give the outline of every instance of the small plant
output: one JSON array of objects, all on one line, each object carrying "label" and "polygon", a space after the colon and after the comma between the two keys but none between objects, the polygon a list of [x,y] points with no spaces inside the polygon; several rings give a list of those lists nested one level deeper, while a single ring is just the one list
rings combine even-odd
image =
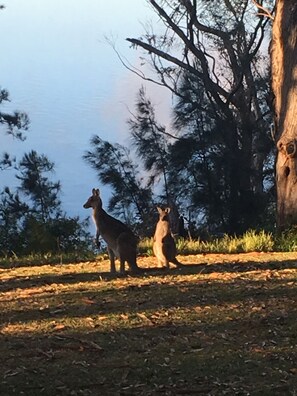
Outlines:
[{"label": "small plant", "polygon": [[138,251],[140,255],[148,256],[152,256],[153,254],[153,239],[152,237],[150,238],[144,238],[139,241],[138,246]]},{"label": "small plant", "polygon": [[272,251],[274,247],[274,242],[273,237],[271,233],[265,233],[263,230],[258,233],[252,230],[250,230],[243,235],[242,240],[243,251],[245,252],[256,251]]},{"label": "small plant", "polygon": [[293,227],[281,233],[276,239],[276,244],[275,249],[279,251],[286,251],[293,252],[297,251],[297,227]]}]

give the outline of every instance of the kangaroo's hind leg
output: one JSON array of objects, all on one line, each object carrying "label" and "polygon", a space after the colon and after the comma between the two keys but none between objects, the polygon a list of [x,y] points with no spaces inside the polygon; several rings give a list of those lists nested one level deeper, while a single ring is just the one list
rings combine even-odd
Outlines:
[{"label": "kangaroo's hind leg", "polygon": [[125,257],[124,259],[121,255],[120,260],[120,274],[123,275],[125,274]]},{"label": "kangaroo's hind leg", "polygon": [[142,269],[138,267],[136,259],[136,252],[133,252],[130,256],[128,261],[127,259],[127,261],[131,271],[135,273],[141,273],[142,271]]},{"label": "kangaroo's hind leg", "polygon": [[115,260],[115,256],[113,250],[108,247],[107,248],[108,252],[110,261],[110,272],[114,274],[115,272],[116,274]]}]

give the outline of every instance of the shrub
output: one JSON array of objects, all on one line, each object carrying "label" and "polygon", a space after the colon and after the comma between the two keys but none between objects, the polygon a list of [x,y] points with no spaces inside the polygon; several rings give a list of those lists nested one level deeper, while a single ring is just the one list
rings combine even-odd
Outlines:
[{"label": "shrub", "polygon": [[276,237],[275,249],[279,251],[297,251],[297,226],[286,230]]}]

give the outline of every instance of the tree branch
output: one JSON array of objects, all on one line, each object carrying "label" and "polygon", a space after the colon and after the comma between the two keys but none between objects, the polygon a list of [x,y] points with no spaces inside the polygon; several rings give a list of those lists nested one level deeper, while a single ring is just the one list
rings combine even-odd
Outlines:
[{"label": "tree branch", "polygon": [[274,7],[272,11],[273,12],[271,12],[264,7],[255,0],[252,0],[252,1],[257,8],[262,11],[257,14],[260,16],[264,16],[271,19],[272,21],[274,20],[274,16],[272,14],[274,11]]}]

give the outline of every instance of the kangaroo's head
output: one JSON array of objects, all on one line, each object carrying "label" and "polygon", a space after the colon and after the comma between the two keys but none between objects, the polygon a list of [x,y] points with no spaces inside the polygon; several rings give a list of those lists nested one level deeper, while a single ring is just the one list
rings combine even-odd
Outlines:
[{"label": "kangaroo's head", "polygon": [[163,209],[159,207],[157,207],[157,209],[159,213],[159,220],[162,221],[169,221],[169,219],[168,215],[170,212],[170,208],[168,207],[164,209]]},{"label": "kangaroo's head", "polygon": [[102,201],[100,197],[100,194],[99,189],[92,188],[92,195],[88,198],[87,202],[82,206],[85,208],[92,208],[94,209],[100,207],[98,208],[102,208]]}]

